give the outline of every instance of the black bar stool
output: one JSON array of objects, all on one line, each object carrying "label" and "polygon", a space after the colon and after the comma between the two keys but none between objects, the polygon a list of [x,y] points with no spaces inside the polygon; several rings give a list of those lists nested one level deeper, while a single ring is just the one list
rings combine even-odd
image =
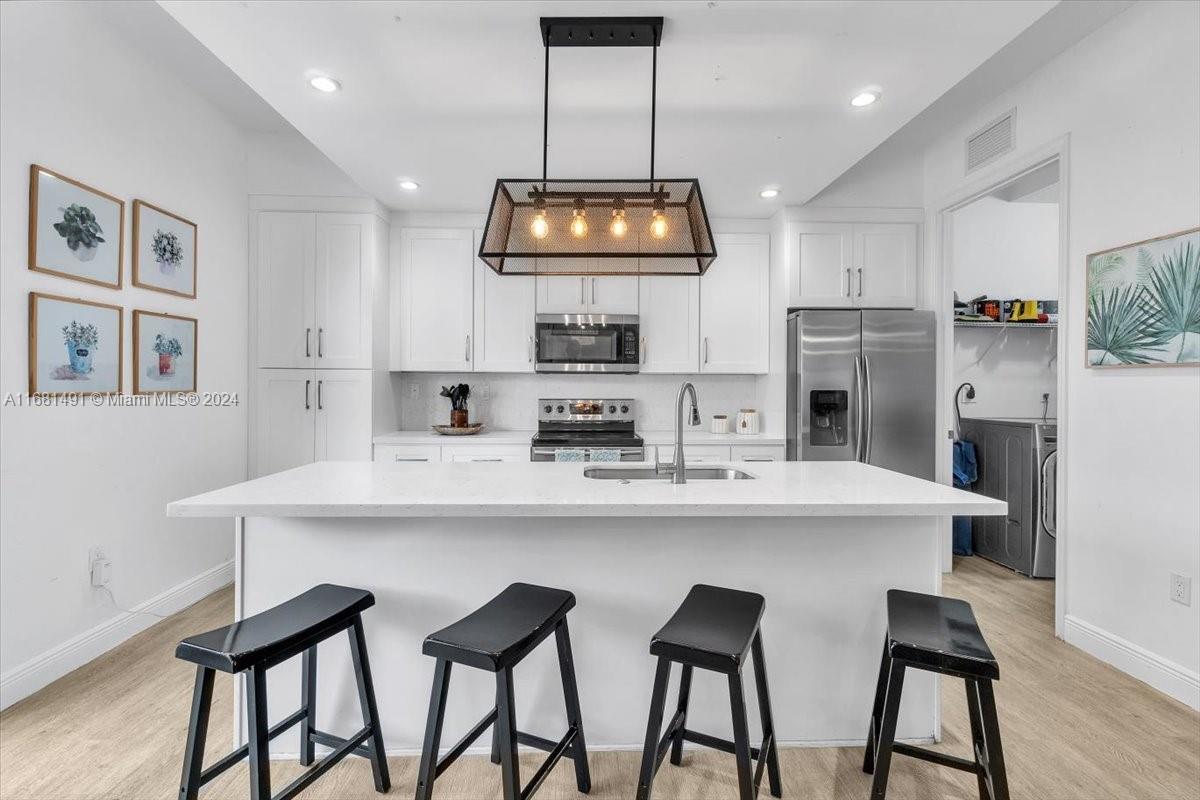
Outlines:
[{"label": "black bar stool", "polygon": [[[779,764],[759,625],[766,605],[762,595],[705,585],[695,585],[667,624],[652,638],[650,651],[658,660],[637,793],[638,800],[650,800],[653,780],[669,746],[672,764],[680,765],[684,740],[736,755],[740,800],[752,800],[758,793],[765,767],[772,796],[782,797]],[[734,742],[686,729],[686,722],[693,667],[727,674],[733,721]],[[742,674],[750,650],[753,654],[756,686],[764,739],[759,748],[750,747]],[[679,661],[682,669],[677,711],[659,740],[671,664]],[[750,761],[757,760],[757,768],[752,774]]]},{"label": "black bar stool", "polygon": [[[1008,800],[1009,794],[992,683],[999,678],[998,664],[983,637],[969,604],[960,600],[898,590],[887,591],[887,617],[888,625],[862,771],[874,775],[871,794],[873,800],[885,799],[891,755],[895,753],[977,774],[980,800]],[[973,744],[973,760],[967,760],[894,741],[905,671],[908,667],[964,678]]]},{"label": "black bar stool", "polygon": [[[559,760],[565,756],[573,760],[579,792],[590,792],[590,776],[566,615],[576,604],[572,592],[520,583],[510,585],[496,597],[461,620],[425,638],[423,653],[437,658],[425,738],[418,776],[416,800],[431,800],[434,782],[490,725],[493,729],[491,761],[502,766],[503,800],[526,800],[534,794]],[[556,742],[516,730],[513,684],[513,668],[551,633],[555,633],[568,722],[567,733]],[[495,707],[439,760],[438,755],[452,663],[494,672],[497,682]],[[522,790],[517,753],[518,743],[548,751],[549,755]]]},{"label": "black bar stool", "polygon": [[[195,800],[200,787],[248,756],[250,768],[250,796],[252,800],[271,799],[268,741],[299,722],[301,735],[301,765],[313,765],[315,743],[334,748],[331,752],[284,788],[273,800],[292,799],[350,753],[371,759],[375,789],[383,794],[391,788],[360,614],[375,603],[372,592],[324,583],[284,603],[233,624],[183,640],[176,649],[176,657],[198,664],[179,796],[180,800]],[[316,699],[317,644],[343,631],[348,632],[364,726],[347,740],[316,729]],[[204,770],[202,765],[210,710],[215,670],[235,674],[247,671],[249,743]],[[268,729],[266,670],[302,652],[302,708]]]}]

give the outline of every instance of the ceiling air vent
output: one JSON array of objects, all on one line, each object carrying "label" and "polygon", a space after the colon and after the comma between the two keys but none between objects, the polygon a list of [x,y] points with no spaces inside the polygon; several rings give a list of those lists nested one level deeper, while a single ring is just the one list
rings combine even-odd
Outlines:
[{"label": "ceiling air vent", "polygon": [[970,173],[992,162],[1015,148],[1014,133],[1014,124],[1015,108],[991,122],[966,139],[966,173]]}]

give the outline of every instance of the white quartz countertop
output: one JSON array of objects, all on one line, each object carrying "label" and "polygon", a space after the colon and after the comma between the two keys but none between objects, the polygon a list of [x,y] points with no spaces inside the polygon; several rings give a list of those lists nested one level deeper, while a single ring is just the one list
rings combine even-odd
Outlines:
[{"label": "white quartz countertop", "polygon": [[[486,428],[478,434],[462,436],[448,436],[439,434],[431,430],[401,430],[375,436],[372,443],[380,445],[515,445],[529,445],[535,430],[492,430]],[[765,434],[746,435],[732,434],[717,434],[696,430],[685,430],[684,444],[709,445],[744,445],[749,446],[782,445],[786,443],[784,437]],[[638,434],[642,436],[647,445],[674,445],[674,432],[670,430],[639,430]]]},{"label": "white quartz countertop", "polygon": [[1008,509],[1004,502],[856,462],[760,462],[738,465],[756,480],[696,481],[677,486],[666,480],[619,481],[584,478],[584,468],[599,466],[579,463],[442,463],[318,462],[170,503],[166,515],[174,517],[493,517],[497,516],[630,517],[854,516],[871,517],[959,515],[1004,515]]}]

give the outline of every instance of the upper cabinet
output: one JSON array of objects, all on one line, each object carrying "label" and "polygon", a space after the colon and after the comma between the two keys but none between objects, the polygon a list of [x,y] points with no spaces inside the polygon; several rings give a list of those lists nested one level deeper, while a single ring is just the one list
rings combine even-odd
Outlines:
[{"label": "upper cabinet", "polygon": [[765,233],[715,234],[718,258],[700,280],[700,372],[712,374],[766,374],[769,370],[769,302],[770,236]]},{"label": "upper cabinet", "polygon": [[642,360],[639,371],[646,373],[696,373],[699,363],[700,321],[700,277],[646,276],[640,278],[640,349]]},{"label": "upper cabinet", "polygon": [[[488,372],[534,372],[534,358],[535,278],[531,276],[500,276],[478,258],[474,258],[474,317],[473,370]],[[476,249],[483,231],[475,231]]]},{"label": "upper cabinet", "polygon": [[370,214],[356,214],[262,211],[253,216],[256,237],[255,274],[257,366],[272,368],[371,368],[371,262],[375,248],[375,221]]},{"label": "upper cabinet", "polygon": [[915,308],[917,304],[917,225],[912,223],[793,222],[788,225],[787,241],[789,306],[813,308]]},{"label": "upper cabinet", "polygon": [[433,229],[412,228],[401,230],[399,261],[392,279],[393,297],[392,310],[393,320],[390,369],[404,371],[462,371],[471,369],[473,360],[474,290],[475,277],[474,234],[471,229]]},{"label": "upper cabinet", "polygon": [[[634,314],[639,313],[639,278],[635,276],[572,276],[540,276],[536,277],[537,289],[537,313],[564,314]],[[598,271],[603,265],[589,259],[585,267],[589,271]]]}]

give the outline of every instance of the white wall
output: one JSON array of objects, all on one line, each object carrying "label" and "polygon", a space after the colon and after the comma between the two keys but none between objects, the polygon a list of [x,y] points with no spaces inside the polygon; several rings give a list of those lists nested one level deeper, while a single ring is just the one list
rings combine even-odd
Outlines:
[{"label": "white wall", "polygon": [[[1200,708],[1200,593],[1194,591],[1191,608],[1169,601],[1168,578],[1173,571],[1200,580],[1200,504],[1195,500],[1200,471],[1200,367],[1091,370],[1084,365],[1085,315],[1075,302],[1062,335],[1067,338],[1065,421],[1068,427],[1064,507],[1066,639]],[[1069,301],[1084,296],[1085,254],[1200,224],[1200,95],[1200,52],[1195,45],[1200,23],[1200,3],[1147,2],[1135,4],[1015,88],[998,97],[932,144],[925,154],[926,195],[933,200],[951,196],[965,186],[962,140],[982,123],[1016,106],[1017,149],[989,170],[998,174],[1033,149],[1069,135]]]},{"label": "white wall", "polygon": [[961,300],[966,301],[985,294],[991,298],[1052,300],[1058,297],[1058,203],[1011,202],[992,197],[984,197],[952,213],[953,286]]},{"label": "white wall", "polygon": [[344,197],[368,197],[364,191],[309,141],[296,131],[285,133],[258,132],[248,136],[247,192],[252,195],[278,195]]},{"label": "white wall", "polygon": [[[134,308],[169,312],[199,318],[198,388],[246,394],[247,274],[246,153],[242,134],[195,92],[150,61],[105,22],[102,3],[0,3],[0,262],[0,394],[18,397],[27,391],[27,296],[31,289],[116,304],[125,308],[124,390],[131,392],[131,313]],[[112,593],[126,609],[159,598],[153,609],[166,614],[231,578],[232,528],[227,520],[167,520],[163,509],[167,501],[245,479],[246,406],[215,408],[35,408],[6,406],[0,409],[4,441],[0,453],[0,683],[3,706],[155,621],[154,617],[122,615],[89,583],[88,548],[99,545],[113,562]],[[126,200],[124,288],[117,291],[26,270],[28,168],[36,162],[95,186]],[[190,300],[130,287],[131,203],[141,197],[198,223],[198,299]]]},{"label": "white wall", "polygon": [[1057,412],[1057,334],[1045,328],[1002,328],[998,330],[977,328],[955,328],[954,345],[954,384],[951,391],[967,380],[977,389],[974,402],[967,400],[965,390],[960,397],[960,409],[963,417],[1041,417],[1043,412],[1042,395],[1049,394],[1048,416],[1054,418]]}]

